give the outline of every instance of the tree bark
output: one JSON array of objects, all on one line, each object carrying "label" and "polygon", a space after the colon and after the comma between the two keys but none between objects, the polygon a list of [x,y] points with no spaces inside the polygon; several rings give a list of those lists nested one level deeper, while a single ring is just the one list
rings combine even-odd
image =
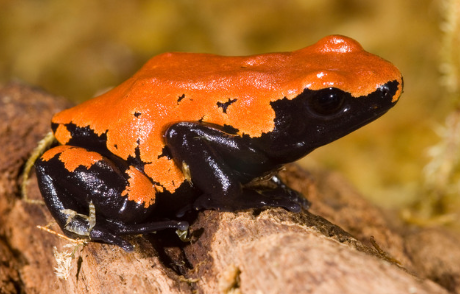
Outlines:
[{"label": "tree bark", "polygon": [[[93,242],[85,245],[77,245],[56,235],[37,228],[49,224],[52,231],[61,232],[44,205],[25,203],[20,196],[21,173],[25,162],[37,143],[49,130],[49,124],[52,114],[69,106],[68,102],[38,89],[15,83],[0,87],[0,141],[2,150],[0,160],[0,293],[268,293],[450,293],[460,293],[460,243],[456,237],[443,230],[414,230],[410,235],[404,228],[392,229],[384,214],[365,200],[337,174],[323,171],[306,172],[294,165],[288,166],[281,174],[288,185],[306,195],[313,204],[311,210],[295,214],[279,208],[229,213],[210,211],[200,211],[191,227],[192,242],[180,243],[176,235],[165,232],[143,236],[132,236],[127,239],[136,246],[134,252],[127,253],[117,247]],[[33,171],[28,186],[28,196],[33,199],[41,199]],[[63,252],[69,252],[68,263],[60,265],[61,275],[69,274],[66,279],[58,278],[55,271]],[[52,254],[55,246],[59,258]],[[449,252],[449,259],[443,252]]]}]

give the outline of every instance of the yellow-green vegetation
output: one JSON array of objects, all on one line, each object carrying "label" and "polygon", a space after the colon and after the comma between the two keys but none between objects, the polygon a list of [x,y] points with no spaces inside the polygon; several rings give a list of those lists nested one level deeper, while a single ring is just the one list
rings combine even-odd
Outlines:
[{"label": "yellow-green vegetation", "polygon": [[244,55],[275,51],[289,51],[312,44],[325,35],[342,34],[357,39],[366,50],[384,57],[399,67],[404,76],[405,86],[404,94],[396,107],[376,122],[328,146],[318,149],[301,162],[304,167],[322,166],[341,171],[368,197],[382,206],[398,209],[412,207],[405,213],[413,220],[451,218],[459,209],[458,155],[459,119],[459,57],[458,0],[374,0],[316,0],[251,0],[139,0],[63,1],[59,0],[23,1],[0,0],[0,32],[2,42],[0,48],[0,82],[18,79],[79,102],[92,97],[98,92],[118,84],[132,74],[151,57],[165,51],[203,52],[230,55]]},{"label": "yellow-green vegetation", "polygon": [[439,142],[429,149],[430,160],[423,170],[423,183],[420,196],[415,203],[415,210],[405,209],[403,216],[408,220],[423,225],[451,224],[458,227],[458,221],[460,217],[460,54],[460,0],[446,0],[441,3],[444,19],[441,24],[442,38],[440,69],[442,74],[441,83],[443,90],[441,97],[451,103],[452,112],[447,115],[444,123],[436,126],[435,130],[439,137]]}]

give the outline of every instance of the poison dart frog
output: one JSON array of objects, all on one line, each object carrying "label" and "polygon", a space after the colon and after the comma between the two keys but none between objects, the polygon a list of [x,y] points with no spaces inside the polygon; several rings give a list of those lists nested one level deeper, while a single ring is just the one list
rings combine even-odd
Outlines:
[{"label": "poison dart frog", "polygon": [[[323,38],[313,45],[293,52],[273,53],[241,57],[227,57],[209,54],[165,53],[152,58],[134,76],[108,92],[79,105],[56,114],[52,119],[51,127],[58,145],[46,151],[35,163],[40,190],[49,209],[64,233],[70,237],[87,239],[117,245],[130,252],[133,248],[121,235],[147,233],[168,228],[187,230],[189,224],[180,217],[189,210],[212,209],[229,212],[262,207],[281,207],[295,213],[308,208],[309,202],[299,193],[289,188],[273,173],[286,164],[301,158],[315,149],[339,138],[378,118],[396,104],[403,89],[403,81],[399,70],[390,63],[363,50],[359,43],[347,37],[335,35]],[[268,175],[275,188],[262,190],[251,188],[246,184]]]}]

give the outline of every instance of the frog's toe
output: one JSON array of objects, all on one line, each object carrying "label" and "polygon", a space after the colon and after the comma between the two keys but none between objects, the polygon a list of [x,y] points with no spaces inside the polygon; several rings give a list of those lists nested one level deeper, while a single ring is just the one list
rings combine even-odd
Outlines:
[{"label": "frog's toe", "polygon": [[291,212],[297,213],[301,211],[302,209],[302,207],[298,204],[300,203],[292,202],[287,202],[285,203],[280,203],[280,205],[279,206],[284,208]]},{"label": "frog's toe", "polygon": [[92,240],[115,245],[121,247],[124,251],[128,252],[132,252],[134,249],[133,245],[132,245],[128,242],[120,237],[104,229],[100,228],[97,225],[91,230],[90,235],[90,239]]},{"label": "frog's toe", "polygon": [[308,210],[311,206],[311,202],[302,195],[301,196],[299,200],[299,202],[303,209]]},{"label": "frog's toe", "polygon": [[307,199],[300,193],[296,191],[292,190],[290,190],[290,194],[291,196],[289,199],[299,204],[303,209],[308,210],[311,206],[311,202]]},{"label": "frog's toe", "polygon": [[299,212],[303,209],[307,210],[312,204],[300,193],[294,190],[282,188],[278,188],[268,191],[264,191],[262,194],[273,199],[272,201],[279,204],[278,206],[282,207],[290,211],[295,212]]}]

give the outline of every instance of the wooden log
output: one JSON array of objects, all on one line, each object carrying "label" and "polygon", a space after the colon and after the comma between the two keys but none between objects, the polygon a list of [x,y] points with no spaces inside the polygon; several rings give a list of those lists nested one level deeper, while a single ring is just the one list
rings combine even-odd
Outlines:
[{"label": "wooden log", "polygon": [[[200,212],[191,227],[192,241],[187,243],[180,242],[175,234],[163,233],[129,237],[129,241],[136,245],[133,253],[127,253],[117,247],[98,243],[79,245],[38,228],[50,224],[50,228],[59,233],[59,228],[55,225],[45,206],[23,202],[20,196],[21,171],[27,158],[38,142],[49,130],[49,120],[54,113],[70,105],[64,99],[52,96],[41,90],[15,83],[0,87],[0,141],[1,145],[0,172],[0,293],[261,293],[448,293],[445,289],[431,281],[415,277],[419,275],[435,279],[437,275],[422,269],[418,260],[414,262],[409,257],[419,256],[416,245],[411,246],[413,255],[408,255],[402,235],[391,229],[383,214],[360,196],[340,176],[326,172],[308,173],[291,164],[281,175],[289,185],[305,194],[313,204],[312,209],[297,214],[278,208],[230,213],[207,211]],[[28,187],[29,198],[41,199],[33,172]],[[458,249],[458,243],[453,243],[451,250]],[[56,266],[60,269],[60,279],[55,272]],[[448,290],[455,291],[455,285]],[[56,256],[52,251],[56,246]],[[455,267],[451,272],[455,276]]]}]

